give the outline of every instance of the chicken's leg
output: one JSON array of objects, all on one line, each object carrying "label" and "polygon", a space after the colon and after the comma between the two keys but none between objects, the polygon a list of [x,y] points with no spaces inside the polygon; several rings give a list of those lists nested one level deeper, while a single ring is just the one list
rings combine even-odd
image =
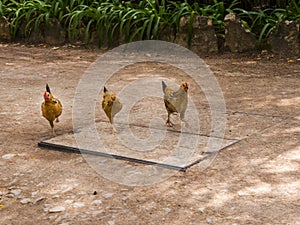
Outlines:
[{"label": "chicken's leg", "polygon": [[49,121],[51,128],[52,128],[52,132],[53,136],[56,136],[56,133],[55,133],[53,121]]},{"label": "chicken's leg", "polygon": [[170,117],[171,114],[168,113],[168,117],[166,123],[167,126],[172,127],[173,127],[174,124],[171,122]]},{"label": "chicken's leg", "polygon": [[113,121],[113,117],[110,118],[110,123],[112,127],[112,134],[114,134],[118,133],[117,129],[116,129],[114,124]]}]

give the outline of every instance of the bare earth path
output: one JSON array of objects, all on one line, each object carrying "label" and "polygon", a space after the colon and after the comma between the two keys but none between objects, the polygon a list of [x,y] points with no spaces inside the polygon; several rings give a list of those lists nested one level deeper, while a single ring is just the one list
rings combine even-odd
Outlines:
[{"label": "bare earth path", "polygon": [[[296,59],[280,59],[269,54],[257,55],[237,55],[225,54],[204,59],[216,76],[222,89],[227,109],[284,116],[289,117],[263,133],[254,134],[219,153],[211,166],[204,171],[200,171],[196,165],[184,173],[179,172],[164,182],[152,186],[130,187],[115,183],[102,177],[93,170],[81,155],[42,150],[37,147],[37,142],[51,137],[50,127],[45,119],[41,116],[40,109],[45,83],[51,84],[52,92],[63,101],[64,111],[60,123],[56,125],[58,135],[72,131],[72,107],[75,90],[84,71],[97,57],[100,51],[62,47],[58,48],[28,47],[17,44],[0,44],[0,51],[0,224],[160,224],[300,224],[300,61]],[[59,212],[50,212],[55,206]]]}]

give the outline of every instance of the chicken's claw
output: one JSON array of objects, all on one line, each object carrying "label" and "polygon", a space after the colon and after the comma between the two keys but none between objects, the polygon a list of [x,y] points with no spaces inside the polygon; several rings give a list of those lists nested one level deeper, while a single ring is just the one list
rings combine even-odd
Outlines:
[{"label": "chicken's claw", "polygon": [[117,134],[118,132],[114,125],[112,125],[112,134]]},{"label": "chicken's claw", "polygon": [[166,125],[169,127],[173,127],[174,125],[169,119],[166,121]]}]

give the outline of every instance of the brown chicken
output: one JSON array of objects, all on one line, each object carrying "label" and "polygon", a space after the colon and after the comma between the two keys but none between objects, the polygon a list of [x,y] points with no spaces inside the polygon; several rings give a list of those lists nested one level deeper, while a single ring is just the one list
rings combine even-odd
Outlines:
[{"label": "brown chicken", "polygon": [[59,117],[62,113],[62,105],[59,99],[58,99],[54,97],[53,96],[47,83],[46,85],[46,90],[44,93],[44,102],[42,102],[41,107],[43,117],[45,117],[49,122],[52,129],[53,136],[54,134],[55,136],[54,125],[53,123],[54,121],[59,122],[58,116]]},{"label": "brown chicken", "polygon": [[170,120],[170,115],[175,113],[179,113],[180,114],[180,118],[182,121],[184,120],[185,112],[187,108],[188,100],[188,94],[189,84],[188,82],[184,82],[182,83],[177,91],[172,90],[171,88],[166,85],[164,81],[162,81],[162,87],[164,95],[164,101],[165,105],[168,115],[167,121],[166,122],[167,126],[173,126],[173,124]]},{"label": "brown chicken", "polygon": [[115,115],[122,109],[122,105],[121,101],[117,97],[115,93],[109,93],[105,86],[104,89],[104,91],[102,103],[102,109],[103,109],[111,124],[112,125],[113,133],[116,133],[117,131],[114,125],[114,124],[113,120]]}]

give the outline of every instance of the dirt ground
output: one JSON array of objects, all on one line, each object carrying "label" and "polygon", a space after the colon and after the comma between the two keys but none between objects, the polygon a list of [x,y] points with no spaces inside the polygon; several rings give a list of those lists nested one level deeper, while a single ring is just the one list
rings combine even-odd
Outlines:
[{"label": "dirt ground", "polygon": [[[59,123],[55,124],[58,135],[72,131],[72,106],[76,88],[83,73],[102,51],[85,49],[66,46],[62,47],[26,46],[19,44],[0,44],[0,170],[0,224],[110,224],[288,224],[300,224],[300,59],[294,58],[288,59],[273,55],[267,52],[251,54],[223,54],[203,58],[214,73],[224,94],[227,109],[238,111],[284,116],[268,129],[256,129],[258,125],[241,126],[239,130],[249,129],[254,131],[240,142],[220,151],[210,167],[203,171],[195,166],[184,172],[178,172],[163,182],[146,186],[128,186],[119,184],[103,177],[90,167],[82,155],[50,151],[46,151],[37,147],[38,142],[52,137],[49,125],[41,115],[40,109],[45,83],[51,84],[53,93],[63,102],[64,110]],[[133,71],[132,77],[136,76]]]}]

